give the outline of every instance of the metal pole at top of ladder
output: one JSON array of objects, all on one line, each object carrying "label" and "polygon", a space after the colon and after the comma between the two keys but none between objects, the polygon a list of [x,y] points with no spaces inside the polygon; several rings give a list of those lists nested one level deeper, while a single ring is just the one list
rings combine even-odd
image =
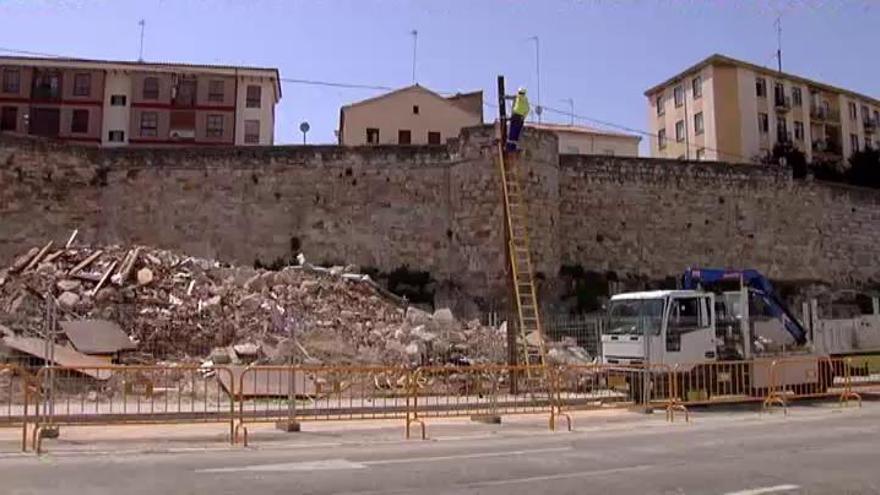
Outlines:
[{"label": "metal pole at top of ladder", "polygon": [[[511,277],[514,300],[523,352],[523,364],[545,364],[546,352],[536,293],[527,223],[527,211],[524,192],[518,176],[516,154],[506,152],[506,99],[503,76],[498,77],[499,94],[499,130],[501,134],[497,142],[497,149],[499,169],[502,185],[508,258],[510,263]],[[511,351],[509,361],[515,361],[515,351]],[[515,339],[508,335],[508,342],[515,341],[511,347],[516,347]]]}]

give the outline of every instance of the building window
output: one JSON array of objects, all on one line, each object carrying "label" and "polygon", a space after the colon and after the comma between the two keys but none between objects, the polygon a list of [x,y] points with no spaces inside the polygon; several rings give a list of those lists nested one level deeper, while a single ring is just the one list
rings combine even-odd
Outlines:
[{"label": "building window", "polygon": [[428,144],[437,144],[437,145],[441,144],[441,132],[429,131],[428,134]]},{"label": "building window", "polygon": [[366,128],[366,140],[368,144],[379,144],[380,134],[379,129],[375,128]]},{"label": "building window", "polygon": [[705,159],[705,148],[698,148],[696,151],[696,160],[701,161]]},{"label": "building window", "polygon": [[692,88],[693,98],[696,99],[700,98],[702,95],[702,76],[696,76],[692,81]]},{"label": "building window", "polygon": [[873,113],[873,120],[875,125],[880,125],[880,111],[875,110]]},{"label": "building window", "polygon": [[787,122],[783,119],[779,119],[777,122],[777,142],[786,142],[790,141],[787,130]]},{"label": "building window", "polygon": [[76,109],[78,110],[73,110],[71,124],[71,133],[88,133],[89,115],[89,111],[82,109]]},{"label": "building window", "polygon": [[684,91],[683,86],[679,85],[674,88],[673,94],[674,92],[674,101],[675,107],[681,107],[684,103]]},{"label": "building window", "polygon": [[870,113],[868,107],[862,104],[861,108],[861,112],[862,118],[864,122],[868,122],[870,119]]},{"label": "building window", "polygon": [[851,148],[853,152],[858,151],[859,149],[859,142],[858,135],[856,134],[852,134],[850,135],[851,143]]},{"label": "building window", "polygon": [[675,125],[675,137],[677,142],[681,142],[685,140],[685,129],[683,120],[678,120]]},{"label": "building window", "polygon": [[658,116],[661,116],[665,114],[664,99],[662,95],[662,94],[656,97],[656,111]]},{"label": "building window", "polygon": [[658,140],[658,148],[662,150],[666,148],[666,130],[661,128],[658,132],[657,136]]},{"label": "building window", "polygon": [[758,113],[758,125],[760,134],[765,134],[769,132],[769,124],[768,115],[765,113]]},{"label": "building window", "polygon": [[73,96],[90,96],[91,74],[85,73],[79,73],[74,76]]},{"label": "building window", "polygon": [[255,85],[248,85],[246,92],[246,108],[261,108],[261,86]]},{"label": "building window", "polygon": [[792,88],[792,100],[793,106],[798,107],[802,106],[802,93],[800,88],[796,87]]},{"label": "building window", "polygon": [[858,117],[857,112],[857,107],[855,102],[850,101],[848,104],[850,117],[853,120],[857,120]]},{"label": "building window", "polygon": [[208,97],[208,101],[213,102],[223,102],[224,100],[225,85],[223,80],[210,80],[209,83]]},{"label": "building window", "polygon": [[144,137],[156,137],[158,134],[158,112],[143,112],[140,117],[140,135]]},{"label": "building window", "polygon": [[398,130],[398,144],[405,145],[411,144],[411,130]]},{"label": "building window", "polygon": [[245,127],[244,142],[248,144],[258,144],[260,140],[260,124],[259,120],[245,120]]},{"label": "building window", "polygon": [[124,142],[125,138],[125,133],[121,130],[112,130],[108,132],[108,142]]},{"label": "building window", "polygon": [[20,73],[18,69],[5,69],[3,72],[2,88],[4,93],[11,93],[18,94],[20,90]]},{"label": "building window", "polygon": [[694,129],[695,135],[703,134],[704,130],[704,125],[703,112],[699,112],[694,115]]},{"label": "building window", "polygon": [[3,107],[0,113],[0,131],[17,131],[17,107]]},{"label": "building window", "polygon": [[61,77],[59,72],[50,70],[43,70],[35,69],[32,86],[32,98],[40,100],[54,100],[61,98]]},{"label": "building window", "polygon": [[110,101],[110,105],[113,106],[126,106],[127,102],[127,98],[126,95],[111,95]]},{"label": "building window", "polygon": [[774,86],[774,97],[776,105],[780,105],[784,104],[785,98],[785,91],[784,84],[780,82],[776,82]]},{"label": "building window", "polygon": [[413,110],[413,114],[418,114],[420,113],[420,109],[418,105],[413,105],[412,110]]},{"label": "building window", "polygon": [[159,98],[159,79],[155,77],[146,77],[143,82],[143,98],[146,99],[154,99],[154,100]]},{"label": "building window", "polygon": [[223,138],[223,123],[224,119],[223,115],[217,114],[209,114],[206,118],[206,136],[214,138]]},{"label": "building window", "polygon": [[804,126],[803,122],[799,121],[794,121],[794,136],[797,141],[803,141],[805,137],[804,132]]},{"label": "building window", "polygon": [[760,77],[756,79],[756,96],[762,98],[766,97],[766,80]]}]

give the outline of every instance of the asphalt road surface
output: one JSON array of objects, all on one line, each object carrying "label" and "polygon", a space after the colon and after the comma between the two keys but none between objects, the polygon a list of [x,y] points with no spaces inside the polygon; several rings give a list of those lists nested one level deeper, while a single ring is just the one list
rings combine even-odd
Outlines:
[{"label": "asphalt road surface", "polygon": [[645,494],[734,494],[741,495],[805,493],[814,494],[880,493],[880,403],[866,403],[863,408],[839,410],[828,404],[795,407],[787,417],[739,410],[698,412],[692,424],[665,424],[661,415],[596,427],[578,419],[576,432],[550,432],[534,426],[463,424],[457,427],[431,428],[433,441],[401,441],[399,425],[383,434],[376,431],[356,441],[331,441],[303,434],[294,440],[253,448],[184,448],[155,452],[125,450],[65,452],[57,449],[42,458],[14,453],[0,456],[0,493],[7,494],[174,494],[195,493],[248,495],[267,494],[528,494],[548,493]]}]

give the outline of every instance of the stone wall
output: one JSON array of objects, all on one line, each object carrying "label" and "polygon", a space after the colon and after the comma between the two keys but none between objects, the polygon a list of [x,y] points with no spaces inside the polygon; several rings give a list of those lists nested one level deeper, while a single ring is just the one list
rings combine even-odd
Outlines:
[{"label": "stone wall", "polygon": [[[237,263],[270,262],[302,251],[315,263],[352,263],[386,272],[402,266],[428,272],[439,285],[487,303],[503,299],[507,287],[502,199],[491,127],[465,129],[457,141],[445,146],[339,148],[319,146],[232,149],[100,150],[5,137],[0,140],[0,266],[7,264],[13,256],[50,238],[62,243],[76,227],[83,239],[109,243],[145,243]],[[529,203],[530,231],[537,270],[547,280],[554,281],[563,265],[581,265],[583,269],[657,280],[680,273],[686,266],[755,267],[776,279],[824,281],[844,288],[880,281],[880,196],[875,191],[793,180],[786,170],[739,165],[591,156],[559,156],[554,135],[526,131],[521,173]]]}]

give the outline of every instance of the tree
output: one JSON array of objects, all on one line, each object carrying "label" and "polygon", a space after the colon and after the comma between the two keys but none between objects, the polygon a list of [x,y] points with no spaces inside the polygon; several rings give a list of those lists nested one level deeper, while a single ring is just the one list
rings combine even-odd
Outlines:
[{"label": "tree", "polygon": [[850,168],[846,173],[848,181],[854,185],[867,187],[880,188],[880,150],[871,148],[857,151],[852,154],[849,160]]},{"label": "tree", "polygon": [[765,163],[789,166],[792,170],[794,178],[799,179],[806,177],[807,173],[807,164],[806,155],[801,151],[790,141],[782,141],[775,144],[771,154],[765,159]]}]

